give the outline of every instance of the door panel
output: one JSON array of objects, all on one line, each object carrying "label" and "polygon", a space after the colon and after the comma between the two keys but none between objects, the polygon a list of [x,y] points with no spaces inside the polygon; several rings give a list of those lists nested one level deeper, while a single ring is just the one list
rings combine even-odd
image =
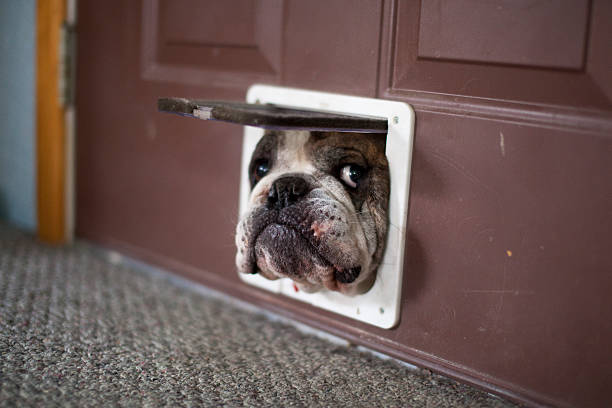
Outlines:
[{"label": "door panel", "polygon": [[[591,66],[611,57],[605,54],[591,52],[589,44],[585,42],[586,31],[589,26],[588,9],[586,2],[566,2],[566,6],[560,8],[556,2],[542,2],[537,0],[484,2],[469,0],[460,2],[439,0],[432,2],[424,2],[422,8],[418,2],[397,1],[395,25],[392,29],[395,40],[392,44],[394,59],[390,81],[391,89],[399,91],[416,91],[460,95],[533,104],[560,105],[583,109],[587,108],[608,109],[611,96],[608,91],[612,79],[611,75],[594,77],[589,73]],[[465,3],[474,3],[475,7],[467,7]],[[599,22],[591,28],[599,30]]]},{"label": "door panel", "polygon": [[378,0],[360,1],[357,8],[353,0],[337,0],[330,2],[319,0],[306,2],[298,0],[286,2],[287,9],[284,36],[284,52],[283,83],[289,86],[376,97],[377,71],[381,25],[382,1]]},{"label": "door panel", "polygon": [[[610,388],[612,286],[609,232],[612,228],[612,195],[608,176],[612,173],[612,62],[609,44],[612,9],[609,2],[483,1],[307,1],[162,1],[125,2],[117,1],[79,3],[77,190],[77,235],[159,265],[230,294],[397,357],[470,382],[518,400],[566,406],[601,406]],[[406,101],[416,108],[416,128],[400,325],[391,330],[379,329],[243,285],[235,274],[233,234],[238,210],[239,165],[242,128],[228,124],[205,122],[156,113],[156,100],[163,96],[243,101],[248,87],[256,81]]]},{"label": "door panel", "polygon": [[533,0],[494,1],[452,0],[434,0],[421,3],[419,23],[418,50],[417,56],[422,59],[427,58],[518,65],[575,70],[579,70],[583,67],[585,52],[585,41],[588,25],[588,0],[556,3]]},{"label": "door panel", "polygon": [[143,75],[145,79],[183,83],[198,86],[247,87],[255,81],[274,82],[278,80],[281,60],[283,0],[238,0],[219,2],[188,0],[171,1],[165,0],[150,0],[142,3],[142,35]]}]

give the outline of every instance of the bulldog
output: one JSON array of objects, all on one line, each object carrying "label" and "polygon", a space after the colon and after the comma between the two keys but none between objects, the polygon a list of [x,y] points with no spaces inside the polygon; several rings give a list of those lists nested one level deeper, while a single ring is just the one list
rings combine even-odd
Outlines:
[{"label": "bulldog", "polygon": [[258,274],[268,279],[291,278],[299,289],[309,293],[325,290],[335,291],[351,296],[367,292],[375,281],[377,268],[382,258],[387,230],[389,191],[390,185],[388,164],[385,154],[385,136],[376,134],[296,131],[272,131],[268,130],[255,148],[248,169],[251,188],[247,211],[237,224],[236,243],[237,247],[236,262],[239,273]]}]

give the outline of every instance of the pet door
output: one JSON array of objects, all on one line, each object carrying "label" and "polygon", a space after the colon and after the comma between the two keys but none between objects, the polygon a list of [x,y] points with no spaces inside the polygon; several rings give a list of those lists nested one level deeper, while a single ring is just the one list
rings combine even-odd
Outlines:
[{"label": "pet door", "polygon": [[386,154],[389,164],[390,177],[389,224],[385,251],[373,287],[364,294],[351,297],[335,292],[323,291],[311,294],[295,290],[292,281],[287,278],[271,281],[257,275],[238,274],[248,284],[293,298],[336,313],[383,328],[392,328],[399,320],[406,231],[414,125],[414,114],[409,105],[400,102],[350,96],[264,85],[254,85],[249,89],[246,103],[189,100],[177,98],[163,98],[158,101],[158,110],[208,120],[219,120],[245,125],[242,156],[240,190],[240,216],[246,212],[250,187],[247,173],[251,156],[265,129],[335,131],[377,133],[387,133]]}]

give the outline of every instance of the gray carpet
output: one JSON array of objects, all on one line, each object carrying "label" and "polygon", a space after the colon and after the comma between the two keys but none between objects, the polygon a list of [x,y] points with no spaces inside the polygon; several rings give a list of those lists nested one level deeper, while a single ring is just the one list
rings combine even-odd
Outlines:
[{"label": "gray carpet", "polygon": [[513,405],[482,392],[421,370],[416,370],[300,332],[294,327],[271,321],[261,313],[249,312],[225,302],[178,287],[166,279],[108,263],[91,246],[81,243],[65,248],[53,248],[38,243],[31,237],[0,224],[0,406],[209,406],[390,406],[433,407],[441,406],[500,407]]}]

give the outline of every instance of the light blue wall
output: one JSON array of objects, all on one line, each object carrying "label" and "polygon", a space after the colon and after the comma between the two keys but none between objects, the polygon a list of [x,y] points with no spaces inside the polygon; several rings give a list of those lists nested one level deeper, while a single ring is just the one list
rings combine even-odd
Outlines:
[{"label": "light blue wall", "polygon": [[35,107],[34,103],[35,89],[35,36],[36,0],[0,0],[0,218],[25,229],[36,230],[35,155]]}]

